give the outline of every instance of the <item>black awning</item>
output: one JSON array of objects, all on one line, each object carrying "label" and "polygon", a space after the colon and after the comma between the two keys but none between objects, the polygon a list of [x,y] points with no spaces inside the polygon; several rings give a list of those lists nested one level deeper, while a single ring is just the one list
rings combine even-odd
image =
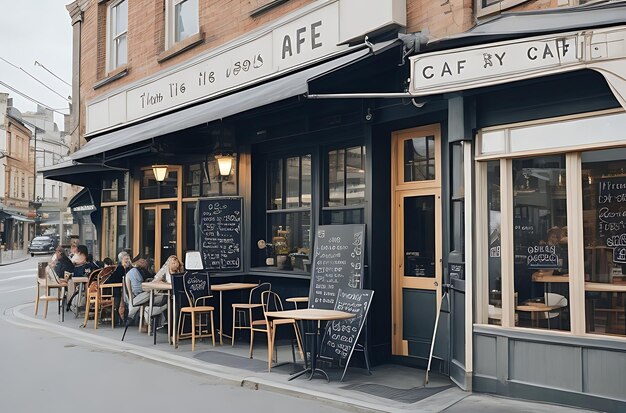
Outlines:
[{"label": "black awning", "polygon": [[58,181],[85,187],[100,187],[102,175],[115,171],[121,172],[126,170],[99,164],[84,164],[71,161],[67,161],[48,167],[39,169],[39,172],[42,172],[44,178]]},{"label": "black awning", "polygon": [[305,94],[308,90],[307,83],[309,79],[359,60],[370,53],[369,49],[360,49],[354,52],[307,69],[287,75],[257,86],[249,88],[191,107],[174,112],[93,138],[86,145],[71,156],[75,160],[84,160],[89,157],[125,147],[171,133],[217,120],[296,96]]},{"label": "black awning", "polygon": [[72,212],[86,211],[90,212],[96,209],[89,188],[84,188],[76,194],[68,203],[68,207],[72,209]]},{"label": "black awning", "polygon": [[451,36],[431,41],[422,52],[426,52],[449,49],[539,35],[566,32],[589,28],[607,27],[626,23],[626,2],[605,2],[581,6],[519,12],[504,12],[492,19],[479,24],[465,32]]}]

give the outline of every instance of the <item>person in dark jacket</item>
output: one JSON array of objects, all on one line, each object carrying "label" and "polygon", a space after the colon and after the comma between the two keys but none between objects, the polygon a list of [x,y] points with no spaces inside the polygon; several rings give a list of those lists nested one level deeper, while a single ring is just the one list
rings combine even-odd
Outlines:
[{"label": "person in dark jacket", "polygon": [[79,245],[75,254],[72,260],[74,262],[74,266],[73,277],[89,277],[90,273],[97,268],[94,264],[87,261],[87,258],[89,254],[86,245]]},{"label": "person in dark jacket", "polygon": [[64,279],[65,272],[74,273],[74,265],[66,254],[64,248],[60,246],[55,249],[55,261],[54,270],[56,274],[60,279]]}]

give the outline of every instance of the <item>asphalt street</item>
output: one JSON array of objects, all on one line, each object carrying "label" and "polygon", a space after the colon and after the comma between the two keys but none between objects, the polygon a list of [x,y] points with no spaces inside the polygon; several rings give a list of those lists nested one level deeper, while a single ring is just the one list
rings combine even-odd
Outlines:
[{"label": "asphalt street", "polygon": [[[267,391],[238,387],[218,379],[146,360],[136,355],[108,350],[55,334],[12,317],[13,307],[35,301],[35,285],[36,263],[46,257],[35,257],[23,262],[0,267],[0,370],[0,411],[13,413],[43,411],[70,413],[75,412],[196,411],[263,412],[341,412],[354,410],[327,405],[317,400],[309,400]],[[56,304],[52,304],[47,318],[57,321]]]}]

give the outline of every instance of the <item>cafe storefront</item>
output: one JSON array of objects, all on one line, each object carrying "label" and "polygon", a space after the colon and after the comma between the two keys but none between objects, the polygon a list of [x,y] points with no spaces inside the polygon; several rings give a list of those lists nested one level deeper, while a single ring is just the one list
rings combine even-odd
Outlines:
[{"label": "cafe storefront", "polygon": [[[462,35],[429,46],[438,51],[412,56],[411,93],[420,96],[446,96],[452,114],[448,128],[463,142],[465,191],[464,223],[466,230],[464,285],[474,304],[466,307],[467,369],[473,390],[574,405],[608,411],[622,411],[625,406],[626,337],[624,245],[623,241],[626,152],[625,115],[626,26],[616,25],[625,19],[623,4],[599,8],[582,16],[570,16],[577,26],[557,26],[559,12],[513,13]],[[553,25],[543,24],[552,18]]]}]

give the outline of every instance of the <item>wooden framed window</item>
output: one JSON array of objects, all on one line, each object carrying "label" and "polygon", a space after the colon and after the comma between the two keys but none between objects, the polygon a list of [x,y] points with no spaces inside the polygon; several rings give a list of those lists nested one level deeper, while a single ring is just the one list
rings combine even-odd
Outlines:
[{"label": "wooden framed window", "polygon": [[109,7],[107,15],[107,57],[107,68],[109,72],[127,63],[128,47],[128,0],[114,1]]}]

